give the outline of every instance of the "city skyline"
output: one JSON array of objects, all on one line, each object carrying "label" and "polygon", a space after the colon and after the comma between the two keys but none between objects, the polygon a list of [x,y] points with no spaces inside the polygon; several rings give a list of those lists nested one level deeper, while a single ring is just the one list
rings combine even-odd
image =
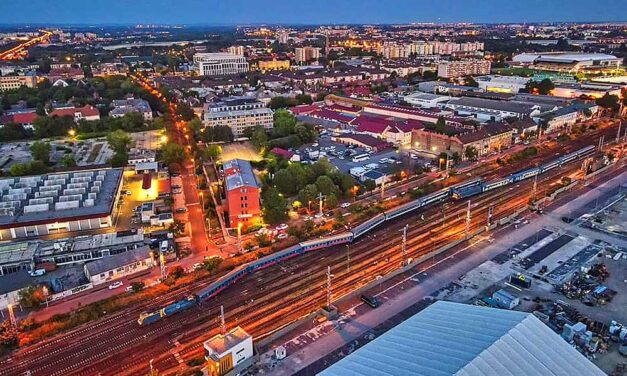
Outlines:
[{"label": "city skyline", "polygon": [[[580,10],[589,4],[581,0],[544,2],[537,0],[512,2],[504,4],[495,0],[473,1],[449,0],[426,0],[422,1],[398,0],[393,8],[376,0],[334,2],[323,0],[313,3],[282,3],[235,0],[227,3],[218,1],[182,0],[175,9],[165,0],[141,0],[130,3],[126,0],[101,0],[97,2],[79,2],[75,0],[58,0],[52,9],[46,0],[35,0],[28,2],[6,2],[0,5],[0,24],[39,24],[116,25],[143,23],[201,25],[268,24],[357,24],[361,23],[386,24],[420,22],[526,23],[545,22],[621,22],[627,20],[627,15],[620,0],[610,0],[600,8],[595,8],[594,15]],[[187,12],[190,8],[199,10],[196,12]]]}]

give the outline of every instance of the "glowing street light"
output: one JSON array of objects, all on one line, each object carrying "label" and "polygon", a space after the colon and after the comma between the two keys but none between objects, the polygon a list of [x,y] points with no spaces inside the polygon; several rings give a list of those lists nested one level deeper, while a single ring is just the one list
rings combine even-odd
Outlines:
[{"label": "glowing street light", "polygon": [[74,138],[76,135],[76,131],[74,129],[70,129],[68,132],[68,135],[72,138]]}]

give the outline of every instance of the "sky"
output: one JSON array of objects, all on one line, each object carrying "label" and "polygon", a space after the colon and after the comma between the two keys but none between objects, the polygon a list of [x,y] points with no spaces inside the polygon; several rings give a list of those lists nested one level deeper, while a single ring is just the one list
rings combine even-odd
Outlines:
[{"label": "sky", "polygon": [[600,1],[580,0],[0,0],[0,24],[36,23],[41,24],[127,24],[146,23],[169,24],[227,25],[251,23],[314,24],[340,24],[344,23],[361,24],[373,23],[444,22],[511,23],[557,21],[627,21],[627,0],[604,0]]}]

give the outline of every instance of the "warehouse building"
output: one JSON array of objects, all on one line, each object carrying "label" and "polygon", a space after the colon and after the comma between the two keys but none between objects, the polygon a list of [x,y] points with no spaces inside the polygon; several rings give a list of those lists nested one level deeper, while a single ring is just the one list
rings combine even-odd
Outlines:
[{"label": "warehouse building", "polygon": [[585,376],[605,375],[602,371],[532,314],[442,301],[438,301],[339,361],[320,373],[321,376],[394,376],[398,375],[431,376],[463,375],[468,376],[502,375],[515,376],[552,376],[556,375]]},{"label": "warehouse building", "polygon": [[40,236],[58,233],[105,228],[112,226],[115,213],[120,195],[123,169],[102,169],[100,170],[85,170],[61,173],[0,179],[0,240]]},{"label": "warehouse building", "polygon": [[95,285],[102,284],[147,270],[154,266],[151,250],[148,246],[142,246],[117,255],[86,263],[84,266],[84,273],[88,280]]}]

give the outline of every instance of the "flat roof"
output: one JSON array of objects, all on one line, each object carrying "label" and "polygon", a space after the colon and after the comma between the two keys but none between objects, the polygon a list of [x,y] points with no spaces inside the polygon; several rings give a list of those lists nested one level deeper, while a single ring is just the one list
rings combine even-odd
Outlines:
[{"label": "flat roof", "polygon": [[602,371],[532,314],[528,313],[442,301],[438,301],[339,361],[319,374],[323,376],[383,376],[410,375],[438,376],[461,375],[469,376],[500,375],[516,376],[539,375],[553,376],[557,375],[586,376],[605,375]]},{"label": "flat roof", "polygon": [[87,262],[85,265],[85,270],[91,277],[108,271],[147,259],[150,255],[150,248],[147,246],[143,246],[121,253],[93,261]]},{"label": "flat roof", "polygon": [[[108,169],[82,170],[33,176],[0,179],[0,205],[6,205],[0,208],[0,228],[8,228],[99,217],[111,214],[113,207],[113,203],[122,180],[123,168]],[[55,209],[56,205],[68,207]]]},{"label": "flat roof", "polygon": [[[225,171],[225,176],[226,188],[228,191],[245,186],[259,188],[259,185],[254,174],[251,163],[248,161],[239,159],[225,161],[223,164],[223,170]],[[226,173],[228,170],[233,170],[229,173]]]},{"label": "flat roof", "polygon": [[252,337],[246,331],[238,326],[234,328],[230,331],[224,335],[223,334],[219,334],[204,342],[204,348],[213,352],[221,356],[237,345]]}]

